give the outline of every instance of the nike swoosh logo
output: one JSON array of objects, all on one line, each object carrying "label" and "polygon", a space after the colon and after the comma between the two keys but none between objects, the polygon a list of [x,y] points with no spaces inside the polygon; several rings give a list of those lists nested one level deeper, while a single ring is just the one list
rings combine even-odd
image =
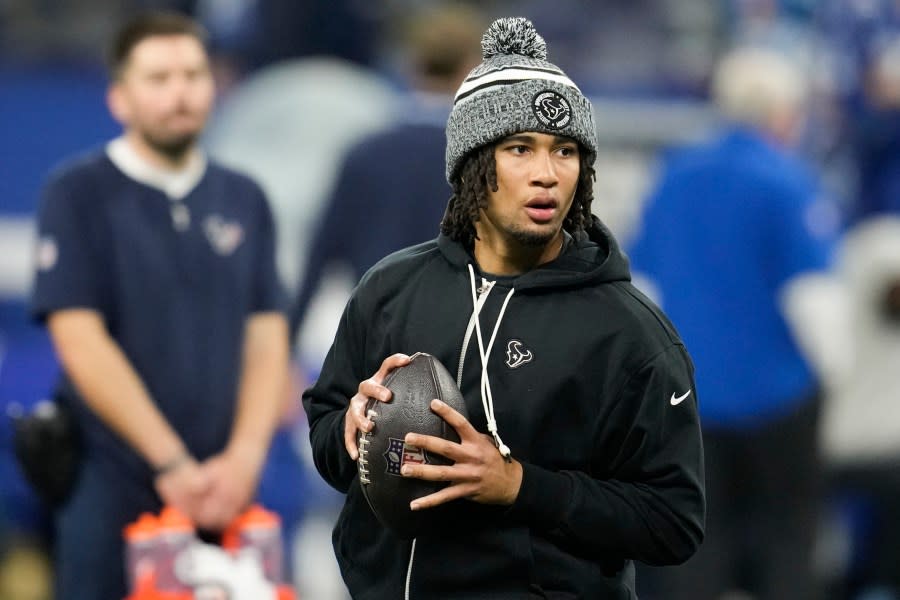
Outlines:
[{"label": "nike swoosh logo", "polygon": [[678,397],[673,393],[670,400],[671,406],[675,406],[681,403],[685,399],[689,396],[692,390],[688,390],[686,393]]}]

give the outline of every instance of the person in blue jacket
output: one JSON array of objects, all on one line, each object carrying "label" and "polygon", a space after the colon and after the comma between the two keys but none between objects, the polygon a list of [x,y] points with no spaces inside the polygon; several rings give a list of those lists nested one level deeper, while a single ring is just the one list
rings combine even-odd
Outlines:
[{"label": "person in blue jacket", "polygon": [[[686,560],[702,541],[704,514],[703,461],[692,360],[666,316],[631,285],[627,261],[608,229],[591,213],[593,165],[598,145],[590,102],[560,68],[547,60],[546,44],[525,18],[495,20],[482,38],[483,60],[460,85],[447,126],[446,175],[453,189],[437,239],[393,253],[367,272],[349,300],[317,383],[303,394],[315,466],[330,485],[348,495],[333,534],[334,551],[349,591],[357,599],[429,598],[503,599],[538,598],[636,599],[633,560],[668,565]],[[449,482],[440,492],[413,500],[411,509],[425,512],[446,504],[428,532],[408,541],[381,525],[365,500],[358,473],[364,468],[372,478],[378,462],[359,463],[358,435],[378,427],[378,406],[366,413],[368,398],[391,401],[383,379],[417,351],[430,353],[456,375],[470,420],[436,400],[430,408],[459,432],[460,443],[410,433],[400,442],[451,458],[452,466],[404,464],[378,474]]]},{"label": "person in blue jacket", "polygon": [[817,441],[820,387],[834,364],[840,340],[831,334],[840,318],[821,320],[839,291],[829,273],[840,218],[835,207],[820,193],[813,172],[787,150],[798,134],[804,99],[803,77],[785,58],[767,50],[742,47],[723,59],[714,77],[714,99],[727,121],[721,132],[712,139],[670,152],[663,160],[659,176],[646,205],[640,231],[628,252],[635,272],[679,330],[697,366],[709,502],[706,543],[691,561],[663,576],[664,598],[717,598],[731,590],[744,590],[765,599],[807,599],[815,596],[812,551],[820,497]]},{"label": "person in blue jacket", "polygon": [[108,105],[125,132],[103,148],[72,159],[49,176],[39,207],[36,271],[30,310],[46,325],[64,371],[56,391],[57,398],[74,409],[84,442],[79,478],[56,516],[56,597],[71,600],[114,600],[126,596],[122,528],[144,511],[157,512],[164,503],[182,510],[200,529],[220,531],[251,502],[284,399],[288,359],[287,326],[284,295],[276,274],[272,215],[262,191],[251,179],[209,161],[196,144],[213,103],[214,87],[202,31],[190,20],[177,14],[150,13],[125,24],[112,43]]}]

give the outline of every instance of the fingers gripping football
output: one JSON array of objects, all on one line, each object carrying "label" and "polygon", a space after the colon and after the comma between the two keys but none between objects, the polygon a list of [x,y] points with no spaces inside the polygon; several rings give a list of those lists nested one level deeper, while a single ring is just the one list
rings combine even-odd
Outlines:
[{"label": "fingers gripping football", "polygon": [[518,495],[522,479],[522,466],[516,461],[506,461],[498,451],[491,437],[477,431],[465,417],[443,402],[435,399],[431,404],[432,409],[457,431],[460,439],[459,443],[436,437],[410,433],[405,438],[405,442],[443,456],[453,461],[452,465],[406,464],[401,471],[403,476],[432,481],[448,481],[450,485],[434,493],[412,501],[410,507],[413,511],[436,506],[460,498],[466,498],[480,503],[509,505],[513,503]]},{"label": "fingers gripping football", "polygon": [[363,381],[359,384],[357,393],[351,398],[344,422],[344,440],[346,449],[352,460],[356,461],[359,457],[358,440],[359,432],[369,432],[375,425],[365,410],[370,397],[382,402],[387,402],[391,400],[392,392],[382,385],[388,374],[394,369],[409,363],[411,357],[399,353],[390,356],[384,360],[378,371],[371,377]]}]

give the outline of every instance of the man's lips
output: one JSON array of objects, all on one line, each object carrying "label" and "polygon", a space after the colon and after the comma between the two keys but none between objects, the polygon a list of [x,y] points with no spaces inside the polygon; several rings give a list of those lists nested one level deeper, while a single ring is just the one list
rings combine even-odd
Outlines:
[{"label": "man's lips", "polygon": [[525,211],[533,221],[540,222],[547,222],[552,220],[558,208],[558,203],[555,199],[548,197],[542,197],[540,198],[534,198],[528,201],[525,206]]}]

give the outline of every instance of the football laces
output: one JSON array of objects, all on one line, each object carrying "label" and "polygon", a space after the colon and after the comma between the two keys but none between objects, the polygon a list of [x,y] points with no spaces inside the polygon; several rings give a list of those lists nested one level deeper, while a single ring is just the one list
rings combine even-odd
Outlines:
[{"label": "football laces", "polygon": [[[372,483],[368,477],[369,472],[368,467],[368,445],[370,441],[368,438],[368,432],[364,432],[359,435],[358,444],[359,450],[358,467],[359,475],[361,483],[366,484]],[[367,411],[367,417],[374,422],[379,417],[375,410],[371,409]]]}]

